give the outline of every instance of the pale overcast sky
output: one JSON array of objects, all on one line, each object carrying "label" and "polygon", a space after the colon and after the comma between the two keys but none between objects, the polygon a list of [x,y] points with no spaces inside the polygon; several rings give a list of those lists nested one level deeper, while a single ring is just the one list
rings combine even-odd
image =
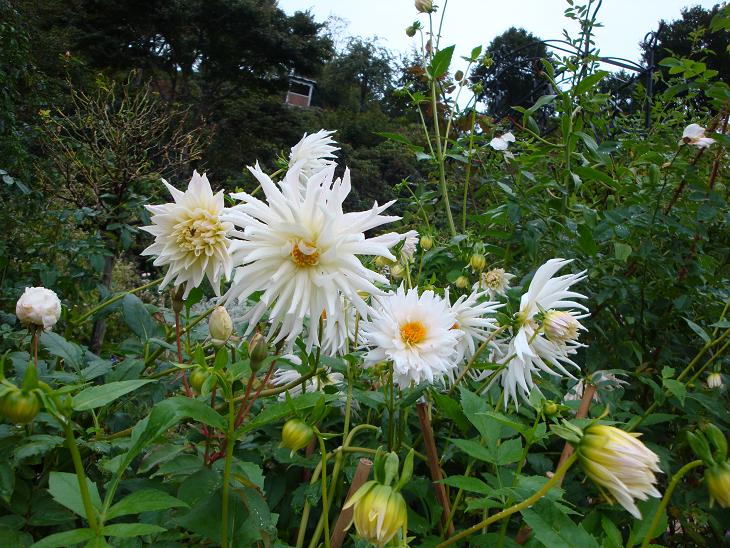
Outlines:
[{"label": "pale overcast sky", "polygon": [[[493,38],[512,26],[522,27],[543,39],[558,39],[562,37],[562,29],[567,28],[573,35],[577,34],[577,23],[565,18],[563,13],[569,4],[564,0],[448,0],[441,46],[457,43],[456,55],[468,55],[474,46],[489,44]],[[379,36],[381,45],[397,52],[408,52],[415,40],[407,37],[403,29],[419,18],[412,0],[278,0],[279,7],[288,13],[311,10],[316,20],[322,22],[332,14],[348,21],[347,34],[367,38]],[[602,55],[625,58],[638,61],[640,56],[639,43],[647,32],[656,29],[661,19],[669,21],[679,18],[682,7],[697,5],[712,7],[718,0],[604,0],[598,17],[604,26],[596,31],[597,43]],[[445,0],[435,0],[436,5],[442,6]],[[420,15],[422,22],[427,23],[426,16]]]}]

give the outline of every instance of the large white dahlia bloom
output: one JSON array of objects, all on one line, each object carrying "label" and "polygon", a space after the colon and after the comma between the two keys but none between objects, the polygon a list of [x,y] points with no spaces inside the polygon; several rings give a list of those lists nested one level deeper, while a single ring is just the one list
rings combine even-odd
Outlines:
[{"label": "large white dahlia bloom", "polygon": [[207,276],[217,295],[221,276],[230,277],[232,264],[229,252],[230,241],[229,236],[234,228],[232,223],[221,220],[224,209],[223,191],[214,194],[206,176],[195,171],[187,189],[184,193],[162,180],[175,201],[161,205],[149,205],[145,206],[152,214],[152,225],[140,228],[156,237],[154,243],[142,251],[142,255],[156,256],[154,266],[170,266],[159,288],[162,289],[172,282],[175,287],[186,284],[184,297]]},{"label": "large white dahlia bloom", "polygon": [[339,149],[336,142],[330,138],[335,132],[322,129],[316,133],[309,135],[305,133],[303,137],[291,150],[289,158],[289,164],[290,168],[301,161],[299,175],[304,180],[328,167],[335,165],[336,156],[333,154]]},{"label": "large white dahlia bloom", "polygon": [[577,341],[578,331],[584,329],[578,320],[587,315],[588,309],[573,299],[587,298],[583,295],[569,290],[571,286],[585,278],[585,272],[552,277],[571,260],[550,259],[537,270],[526,293],[521,296],[520,308],[511,337],[504,350],[503,368],[496,373],[493,380],[499,380],[504,390],[505,405],[511,397],[518,404],[518,394],[526,399],[534,385],[533,376],[540,376],[543,372],[551,375],[575,378],[566,368],[567,364],[579,370],[579,366],[570,358],[582,344]]},{"label": "large white dahlia bloom", "polygon": [[[464,332],[464,336],[460,338],[457,348],[457,363],[471,359],[476,352],[477,346],[485,341],[489,336],[490,332],[496,329],[496,320],[494,315],[498,309],[505,305],[486,299],[487,292],[474,291],[470,295],[461,295],[451,307],[451,309],[457,319],[453,327]],[[448,292],[445,298],[448,302]]]},{"label": "large white dahlia bloom", "polygon": [[456,317],[448,302],[428,290],[419,295],[417,289],[410,289],[406,292],[402,284],[395,292],[382,297],[378,297],[369,318],[361,327],[366,344],[370,349],[365,358],[365,364],[369,366],[384,361],[391,361],[393,365],[393,381],[401,387],[424,381],[431,382],[451,373],[457,364],[458,354],[457,347],[464,331],[455,328]]},{"label": "large white dahlia bloom", "polygon": [[306,343],[308,350],[319,343],[319,324],[322,317],[327,323],[338,321],[343,313],[342,295],[364,316],[369,308],[359,293],[382,294],[373,282],[388,283],[385,277],[364,267],[358,255],[373,255],[395,260],[389,248],[400,240],[392,234],[367,238],[364,232],[400,218],[381,215],[393,202],[380,206],[376,203],[369,211],[344,213],[342,206],[351,189],[349,170],[345,172],[344,177],[333,181],[334,165],[310,177],[302,190],[299,182],[301,163],[296,163],[278,186],[259,167],[249,168],[260,184],[265,196],[265,202],[244,192],[232,195],[240,204],[229,209],[226,218],[237,226],[232,252],[236,265],[233,283],[223,300],[237,299],[243,301],[256,292],[262,291],[259,301],[246,315],[250,332],[266,312],[272,326],[268,338],[275,344],[283,339],[290,346],[304,330],[305,320],[310,320]]}]

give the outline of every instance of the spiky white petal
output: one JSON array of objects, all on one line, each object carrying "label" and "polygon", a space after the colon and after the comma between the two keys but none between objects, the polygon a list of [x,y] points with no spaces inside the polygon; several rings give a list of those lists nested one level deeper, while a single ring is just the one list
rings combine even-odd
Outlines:
[{"label": "spiky white petal", "polygon": [[300,170],[299,175],[303,178],[303,182],[310,177],[328,167],[335,165],[336,156],[334,154],[339,148],[334,140],[330,138],[335,132],[322,129],[316,133],[309,135],[305,133],[303,137],[291,150],[289,158],[289,167],[300,164]]},{"label": "spiky white petal", "polygon": [[222,190],[214,195],[206,175],[195,171],[186,191],[182,192],[163,180],[165,185],[172,195],[174,202],[161,205],[149,205],[145,206],[152,214],[152,225],[140,228],[156,237],[154,243],[145,249],[141,254],[155,256],[154,266],[170,266],[159,288],[162,289],[172,282],[175,287],[185,284],[184,298],[207,277],[218,295],[221,276],[231,277],[232,263],[229,251],[230,241],[229,237],[234,228],[232,223],[222,220],[221,216],[224,210],[224,198]]},{"label": "spiky white petal", "polygon": [[505,296],[507,290],[510,287],[511,281],[515,276],[501,268],[495,268],[481,273],[478,282],[473,285],[473,290],[486,290],[490,299],[493,299],[497,296]]},{"label": "spiky white petal", "polygon": [[337,321],[342,313],[341,296],[345,297],[364,316],[369,308],[358,292],[377,295],[383,294],[373,282],[388,283],[385,277],[364,267],[359,255],[374,255],[396,260],[389,248],[399,240],[391,234],[367,238],[364,232],[400,218],[381,215],[393,202],[380,206],[376,203],[369,211],[344,213],[343,203],[351,189],[349,169],[345,171],[344,178],[333,180],[334,166],[310,176],[302,193],[299,183],[301,164],[297,163],[277,186],[257,165],[250,170],[260,183],[265,196],[264,201],[246,193],[232,194],[241,203],[228,210],[226,218],[236,225],[232,252],[237,266],[233,282],[223,299],[244,301],[254,293],[261,291],[259,302],[248,312],[249,330],[267,313],[271,328],[268,337],[274,345],[284,339],[289,347],[303,331],[307,320],[309,324],[306,346],[308,350],[319,343],[319,320],[323,313],[330,320]]},{"label": "spiky white petal", "polygon": [[370,350],[365,357],[366,367],[385,361],[393,362],[393,379],[401,388],[424,381],[432,382],[441,378],[455,368],[458,355],[456,348],[464,332],[454,328],[456,317],[448,303],[429,290],[419,295],[417,289],[405,290],[402,284],[395,292],[375,299],[375,304],[368,321],[362,323],[363,336]]},{"label": "spiky white petal", "polygon": [[[451,307],[456,319],[454,327],[464,332],[464,336],[460,338],[457,348],[458,357],[457,363],[470,359],[476,352],[477,346],[485,341],[489,335],[496,327],[496,320],[494,315],[498,309],[505,305],[486,299],[487,292],[474,291],[470,294],[460,296]],[[444,299],[448,302],[448,291]]]}]

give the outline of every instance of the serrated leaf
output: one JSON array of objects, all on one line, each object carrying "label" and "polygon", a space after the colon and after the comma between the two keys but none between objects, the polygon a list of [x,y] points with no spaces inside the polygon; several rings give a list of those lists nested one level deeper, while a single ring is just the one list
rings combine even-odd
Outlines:
[{"label": "serrated leaf", "polygon": [[619,242],[614,242],[614,255],[616,259],[625,262],[628,258],[632,252],[632,247],[627,244]]},{"label": "serrated leaf", "polygon": [[680,401],[680,404],[683,405],[687,394],[686,388],[683,383],[673,379],[663,379],[663,384],[665,388]]},{"label": "serrated leaf", "polygon": [[[86,518],[86,514],[82,498],[80,492],[77,477],[75,474],[60,472],[51,472],[49,478],[49,485],[48,490],[54,500],[80,516]],[[101,508],[101,500],[96,486],[88,477],[86,479],[92,504],[97,510]]]},{"label": "serrated leaf", "polygon": [[176,507],[188,507],[186,503],[162,491],[151,489],[144,489],[130,494],[112,506],[107,513],[106,519],[110,520],[123,515],[138,514],[143,512],[161,510]]},{"label": "serrated leaf", "polygon": [[77,411],[83,411],[96,408],[101,407],[139,388],[144,385],[156,381],[153,379],[137,379],[132,380],[112,382],[104,385],[90,387],[83,390],[73,397],[73,408]]},{"label": "serrated leaf", "polygon": [[82,367],[84,353],[81,347],[68,341],[60,335],[51,331],[47,331],[42,334],[40,338],[40,342],[42,347],[51,354],[64,360],[67,365],[78,370]]},{"label": "serrated leaf", "polygon": [[442,49],[435,54],[427,70],[432,79],[437,79],[442,77],[448,72],[454,51],[455,46],[453,45]]},{"label": "serrated leaf", "polygon": [[455,439],[450,439],[451,443],[468,455],[480,461],[495,464],[496,457],[492,451],[471,440]]},{"label": "serrated leaf", "polygon": [[24,443],[15,448],[13,452],[13,458],[14,462],[18,463],[28,458],[44,455],[53,449],[60,446],[65,442],[64,437],[42,434],[37,434],[25,438]]}]

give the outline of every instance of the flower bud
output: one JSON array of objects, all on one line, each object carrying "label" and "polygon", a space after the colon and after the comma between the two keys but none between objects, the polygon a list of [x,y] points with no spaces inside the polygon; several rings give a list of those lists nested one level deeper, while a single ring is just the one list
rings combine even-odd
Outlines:
[{"label": "flower bud", "polygon": [[464,75],[463,71],[459,70],[455,73],[454,77],[456,81],[460,81],[463,79]]},{"label": "flower bud", "polygon": [[261,363],[268,357],[268,347],[266,339],[260,333],[256,333],[249,343],[249,350],[250,366],[253,371],[257,371],[260,367]]},{"label": "flower bud", "polygon": [[390,272],[391,276],[395,279],[402,279],[405,273],[405,270],[403,266],[399,264],[395,264],[390,268]]},{"label": "flower bud", "polygon": [[582,326],[574,316],[569,313],[562,310],[549,310],[545,315],[543,319],[543,329],[548,339],[554,342],[561,343],[578,339],[578,331]]},{"label": "flower bud", "polygon": [[209,318],[208,322],[209,332],[215,346],[222,346],[230,337],[233,332],[233,324],[230,316],[226,309],[222,306],[219,306],[214,309]]},{"label": "flower bud", "polygon": [[715,465],[706,469],[705,474],[705,479],[710,497],[710,507],[716,502],[723,508],[730,508],[730,464],[726,461]]},{"label": "flower bud", "polygon": [[434,245],[434,241],[433,237],[427,234],[423,236],[422,237],[420,241],[421,248],[426,251],[432,249]]},{"label": "flower bud", "polygon": [[635,498],[646,500],[649,496],[662,497],[655,485],[656,481],[655,472],[660,472],[658,465],[659,457],[638,440],[638,434],[628,433],[615,427],[594,423],[586,428],[577,447],[578,459],[584,471],[589,478],[606,491],[620,504],[636,518],[641,519],[641,513],[634,502]]},{"label": "flower bud", "polygon": [[480,253],[474,253],[470,258],[469,263],[471,267],[474,271],[482,271],[486,266],[486,259],[484,255]]},{"label": "flower bud", "polygon": [[432,0],[415,0],[415,6],[418,12],[423,13],[429,13],[433,11],[433,4]]},{"label": "flower bud", "polygon": [[707,386],[712,389],[719,388],[723,385],[722,377],[719,372],[713,372],[708,375],[707,380]]},{"label": "flower bud", "polygon": [[461,289],[465,289],[469,287],[470,283],[469,279],[466,276],[462,275],[455,280],[454,284],[457,288]]},{"label": "flower bud", "polygon": [[405,31],[407,36],[410,37],[414,37],[416,33],[416,29],[414,25],[411,25],[407,27]]},{"label": "flower bud", "polygon": [[375,264],[378,268],[382,268],[389,267],[395,264],[395,262],[383,256],[377,256],[375,259]]},{"label": "flower bud", "polygon": [[16,316],[21,323],[30,327],[35,326],[39,327],[45,330],[50,330],[57,322],[61,314],[61,304],[57,294],[53,291],[43,287],[26,287],[24,293],[18,300],[16,304]]},{"label": "flower bud", "polygon": [[307,446],[313,438],[314,434],[313,428],[301,419],[291,419],[285,423],[282,432],[282,437],[281,446],[290,449],[293,453]]},{"label": "flower bud", "polygon": [[370,481],[361,486],[345,505],[345,509],[354,506],[353,513],[353,522],[360,538],[376,546],[381,547],[389,543],[397,533],[407,526],[407,507],[403,496],[393,488],[375,481]]},{"label": "flower bud", "polygon": [[559,406],[557,403],[550,400],[546,400],[543,404],[542,410],[544,415],[548,417],[552,417],[558,414],[559,410]]}]

